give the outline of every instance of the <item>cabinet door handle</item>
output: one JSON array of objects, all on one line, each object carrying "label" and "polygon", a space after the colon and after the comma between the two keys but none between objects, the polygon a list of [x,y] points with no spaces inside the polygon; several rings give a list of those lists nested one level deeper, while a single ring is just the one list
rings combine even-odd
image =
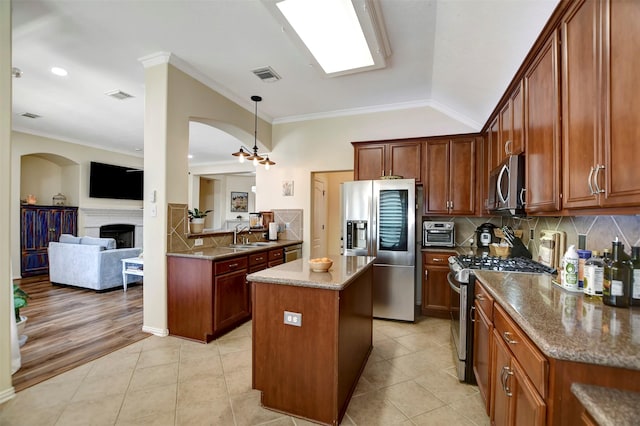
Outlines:
[{"label": "cabinet door handle", "polygon": [[509,156],[513,153],[512,152],[511,148],[512,142],[511,140],[507,140],[505,143],[504,147],[505,153],[508,157]]},{"label": "cabinet door handle", "polygon": [[511,345],[518,343],[517,341],[510,338],[511,334],[511,333],[506,331],[504,332],[503,333],[503,338],[505,341],[507,343]]},{"label": "cabinet door handle", "polygon": [[440,258],[433,258],[432,261],[437,262],[441,262],[444,260]]},{"label": "cabinet door handle", "polygon": [[509,367],[504,365],[500,374],[500,380],[502,387],[503,391],[506,393],[505,373],[508,371]]},{"label": "cabinet door handle", "polygon": [[596,193],[592,184],[592,180],[595,169],[596,168],[592,166],[590,169],[590,171],[588,177],[588,185],[590,193],[590,195],[596,195]]},{"label": "cabinet door handle", "polygon": [[475,296],[476,300],[480,301],[484,301],[485,299],[484,295],[480,294],[478,294]]},{"label": "cabinet door handle", "polygon": [[470,316],[471,322],[476,322],[475,315],[476,310],[475,306],[472,306],[470,309]]},{"label": "cabinet door handle", "polygon": [[522,206],[525,206],[526,204],[525,196],[526,190],[526,188],[522,188],[519,195]]},{"label": "cabinet door handle", "polygon": [[230,269],[231,268],[235,268],[239,266],[239,264],[237,263],[233,263],[235,264],[230,264],[228,265]]},{"label": "cabinet door handle", "polygon": [[605,190],[600,188],[598,184],[600,170],[604,169],[606,167],[603,165],[597,165],[593,179],[596,193],[603,193],[606,191]]},{"label": "cabinet door handle", "polygon": [[512,393],[508,384],[509,377],[513,375],[513,371],[508,366],[504,366],[503,369],[504,380],[503,383],[503,388],[507,397],[512,397]]}]

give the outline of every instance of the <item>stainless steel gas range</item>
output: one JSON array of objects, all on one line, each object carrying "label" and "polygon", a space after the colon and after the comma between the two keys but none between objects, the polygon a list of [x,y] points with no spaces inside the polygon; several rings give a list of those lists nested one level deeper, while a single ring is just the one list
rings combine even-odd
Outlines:
[{"label": "stainless steel gas range", "polygon": [[491,256],[459,255],[449,257],[450,272],[447,277],[450,286],[460,297],[460,310],[456,313],[452,313],[451,336],[455,354],[458,361],[456,367],[459,380],[468,383],[475,383],[475,378],[473,372],[473,337],[475,274],[473,270],[481,270],[503,272],[540,274],[544,273],[555,274],[557,270],[526,258],[503,258]]}]

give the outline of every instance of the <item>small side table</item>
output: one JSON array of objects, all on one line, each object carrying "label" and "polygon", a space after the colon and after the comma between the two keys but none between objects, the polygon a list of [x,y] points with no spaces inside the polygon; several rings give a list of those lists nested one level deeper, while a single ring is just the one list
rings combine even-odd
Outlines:
[{"label": "small side table", "polygon": [[143,258],[135,257],[137,258],[130,258],[122,259],[122,271],[124,291],[127,292],[127,275],[144,276],[144,262]]}]

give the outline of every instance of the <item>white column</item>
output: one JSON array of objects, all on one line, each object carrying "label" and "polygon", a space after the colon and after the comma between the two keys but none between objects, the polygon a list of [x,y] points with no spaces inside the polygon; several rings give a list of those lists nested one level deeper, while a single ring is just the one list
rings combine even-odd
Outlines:
[{"label": "white column", "polygon": [[10,240],[7,236],[11,235],[10,222],[11,205],[10,201],[11,185],[11,135],[12,99],[11,95],[12,79],[11,73],[12,63],[12,47],[11,0],[2,0],[0,4],[0,198],[2,202],[0,208],[0,235],[4,235],[4,238],[0,238],[0,312],[4,313],[0,317],[0,403],[12,398],[15,394],[11,378],[11,346],[10,319],[13,314],[12,295],[11,258]]}]

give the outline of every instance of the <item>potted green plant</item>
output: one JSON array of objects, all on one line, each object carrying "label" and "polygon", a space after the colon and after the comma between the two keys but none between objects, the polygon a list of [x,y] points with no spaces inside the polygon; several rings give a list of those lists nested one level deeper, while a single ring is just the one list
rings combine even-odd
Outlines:
[{"label": "potted green plant", "polygon": [[190,233],[196,234],[202,232],[204,228],[204,219],[211,210],[206,210],[202,211],[197,208],[192,209],[194,210],[188,210],[188,215],[190,223]]},{"label": "potted green plant", "polygon": [[15,284],[13,284],[14,306],[14,311],[20,344],[21,347],[26,341],[26,336],[23,336],[24,329],[26,325],[27,320],[27,316],[20,315],[20,309],[26,307],[28,304],[28,300],[30,297],[25,291]]}]

